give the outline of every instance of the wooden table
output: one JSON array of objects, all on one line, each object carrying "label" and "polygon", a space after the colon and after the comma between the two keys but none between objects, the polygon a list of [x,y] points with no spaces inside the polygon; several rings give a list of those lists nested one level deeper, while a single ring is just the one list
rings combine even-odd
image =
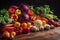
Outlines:
[{"label": "wooden table", "polygon": [[36,32],[26,34],[22,34],[15,37],[13,40],[60,40],[60,27],[58,27],[56,28],[48,31]]}]

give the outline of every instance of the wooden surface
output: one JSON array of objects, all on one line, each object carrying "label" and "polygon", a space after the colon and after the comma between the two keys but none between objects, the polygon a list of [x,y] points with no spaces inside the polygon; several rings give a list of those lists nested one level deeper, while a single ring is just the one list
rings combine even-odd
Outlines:
[{"label": "wooden surface", "polygon": [[53,29],[48,31],[36,32],[26,34],[22,34],[17,36],[12,40],[60,40],[60,27]]}]

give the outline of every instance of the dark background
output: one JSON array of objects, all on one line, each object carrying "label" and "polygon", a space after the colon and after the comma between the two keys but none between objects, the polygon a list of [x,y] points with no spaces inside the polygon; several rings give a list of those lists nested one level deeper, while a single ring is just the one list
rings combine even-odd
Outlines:
[{"label": "dark background", "polygon": [[1,0],[0,3],[0,9],[7,8],[11,5],[18,5],[22,3],[26,3],[30,5],[41,6],[45,5],[46,4],[50,5],[50,7],[53,11],[54,9],[54,14],[58,16],[60,19],[60,14],[59,16],[60,10],[60,6],[59,5],[60,1],[58,0]]}]

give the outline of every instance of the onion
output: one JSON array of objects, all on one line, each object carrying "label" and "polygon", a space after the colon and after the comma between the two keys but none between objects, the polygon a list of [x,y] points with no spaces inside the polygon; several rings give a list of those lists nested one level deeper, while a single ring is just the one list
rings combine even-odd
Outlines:
[{"label": "onion", "polygon": [[10,8],[14,8],[15,9],[19,8],[19,7],[15,5],[11,5],[13,6],[10,6]]},{"label": "onion", "polygon": [[30,9],[29,8],[27,4],[22,4],[19,6],[22,11],[26,11]]},{"label": "onion", "polygon": [[29,20],[29,15],[24,12],[22,14],[25,19]]}]

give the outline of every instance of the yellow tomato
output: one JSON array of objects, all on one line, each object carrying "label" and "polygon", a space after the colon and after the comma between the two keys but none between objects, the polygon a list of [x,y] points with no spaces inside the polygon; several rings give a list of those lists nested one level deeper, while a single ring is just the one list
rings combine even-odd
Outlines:
[{"label": "yellow tomato", "polygon": [[27,27],[27,23],[22,23],[22,27]]},{"label": "yellow tomato", "polygon": [[20,27],[20,22],[15,22],[14,25],[14,27]]}]

